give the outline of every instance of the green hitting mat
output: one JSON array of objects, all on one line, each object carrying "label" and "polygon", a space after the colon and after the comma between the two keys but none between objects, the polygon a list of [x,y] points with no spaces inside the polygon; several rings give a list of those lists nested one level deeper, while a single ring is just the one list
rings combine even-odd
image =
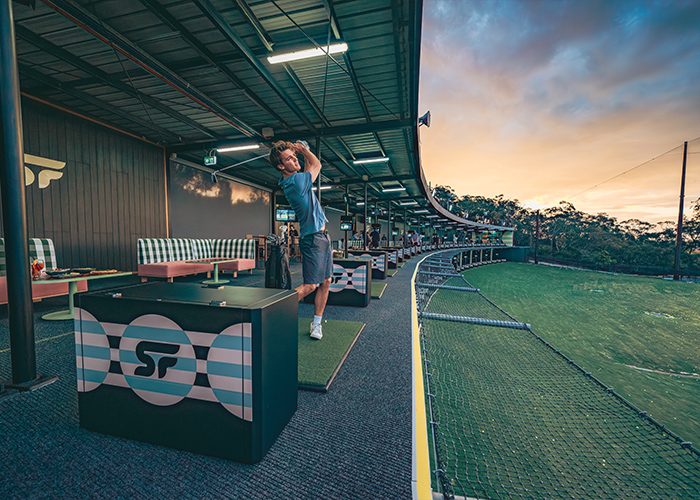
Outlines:
[{"label": "green hitting mat", "polygon": [[386,283],[382,283],[375,282],[371,283],[371,298],[374,299],[380,299],[387,285]]},{"label": "green hitting mat", "polygon": [[391,270],[387,270],[387,276],[392,276],[396,273],[398,269],[389,269]]},{"label": "green hitting mat", "polygon": [[298,389],[326,392],[364,327],[365,323],[333,320],[323,320],[323,338],[319,340],[311,339],[308,332],[312,318],[299,318],[298,323],[299,334],[298,357]]}]

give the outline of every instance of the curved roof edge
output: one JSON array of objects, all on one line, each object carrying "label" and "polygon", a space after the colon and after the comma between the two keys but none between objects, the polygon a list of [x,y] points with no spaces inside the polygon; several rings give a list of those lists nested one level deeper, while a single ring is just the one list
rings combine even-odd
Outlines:
[{"label": "curved roof edge", "polygon": [[413,136],[414,140],[414,150],[417,179],[419,180],[419,187],[430,204],[429,208],[436,210],[440,215],[449,220],[456,223],[468,226],[474,229],[504,231],[514,231],[515,227],[493,225],[475,222],[458,216],[447,210],[439,204],[432,195],[431,190],[426,180],[422,167],[420,149],[420,133],[419,129],[420,125],[416,123]]}]

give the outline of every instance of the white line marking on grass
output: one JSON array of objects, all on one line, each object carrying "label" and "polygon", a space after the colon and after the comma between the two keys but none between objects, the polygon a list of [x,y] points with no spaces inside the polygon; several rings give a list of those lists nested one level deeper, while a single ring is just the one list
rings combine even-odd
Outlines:
[{"label": "white line marking on grass", "polygon": [[692,373],[694,374],[686,373],[676,373],[657,370],[650,369],[639,367],[632,365],[624,365],[630,368],[642,371],[655,373],[674,376],[687,378],[700,379],[700,374]]}]

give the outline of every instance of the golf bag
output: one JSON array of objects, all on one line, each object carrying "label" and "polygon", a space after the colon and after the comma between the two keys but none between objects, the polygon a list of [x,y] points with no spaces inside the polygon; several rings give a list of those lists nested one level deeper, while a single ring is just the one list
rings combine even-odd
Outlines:
[{"label": "golf bag", "polygon": [[275,235],[270,235],[267,237],[268,245],[268,258],[266,262],[265,281],[265,287],[270,288],[291,289],[291,275],[285,240],[282,239]]}]

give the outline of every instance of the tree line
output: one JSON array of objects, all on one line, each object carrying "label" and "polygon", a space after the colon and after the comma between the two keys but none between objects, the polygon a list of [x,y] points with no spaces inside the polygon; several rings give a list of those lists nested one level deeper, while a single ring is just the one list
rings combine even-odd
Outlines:
[{"label": "tree line", "polygon": [[[677,226],[677,221],[662,221],[655,224],[636,219],[619,221],[605,213],[589,214],[576,209],[569,201],[562,201],[556,206],[540,210],[538,252],[539,256],[600,265],[619,264],[633,266],[673,267],[674,263]],[[440,204],[458,216],[482,223],[514,227],[514,246],[530,246],[531,255],[534,253],[537,210],[522,206],[518,200],[510,200],[501,195],[491,198],[480,196],[458,196],[450,186],[436,186],[433,196]],[[684,214],[681,251],[681,268],[700,269],[700,198],[691,203],[691,214]]]}]

